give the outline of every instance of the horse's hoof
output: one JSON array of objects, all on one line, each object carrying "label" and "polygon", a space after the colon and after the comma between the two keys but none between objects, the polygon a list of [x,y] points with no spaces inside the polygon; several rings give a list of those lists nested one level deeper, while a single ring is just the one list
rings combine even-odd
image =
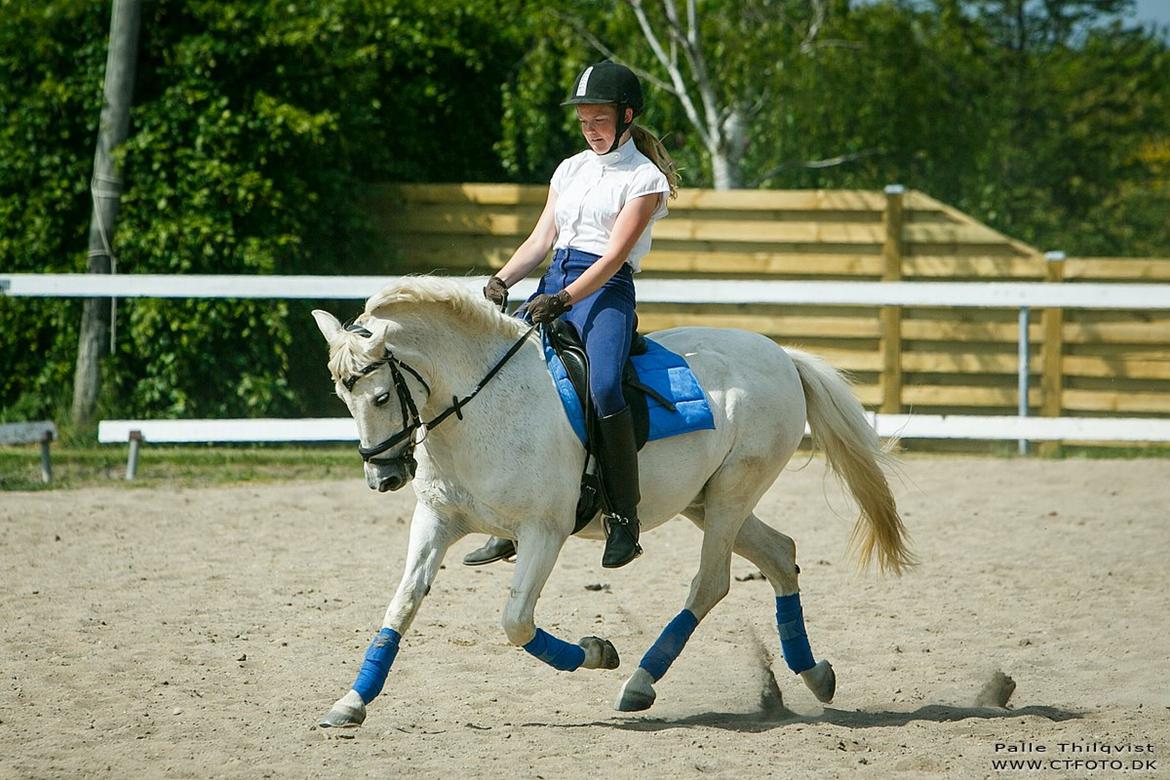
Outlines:
[{"label": "horse's hoof", "polygon": [[652,706],[656,697],[652,684],[652,679],[646,671],[640,667],[635,672],[624,684],[614,705],[617,711],[626,712],[633,712],[646,710]]},{"label": "horse's hoof", "polygon": [[366,715],[366,710],[364,704],[357,707],[340,704],[334,704],[332,709],[318,722],[318,726],[325,728],[356,728],[364,722]]},{"label": "horse's hoof", "polygon": [[585,650],[586,658],[582,665],[584,668],[595,669],[617,669],[620,665],[620,659],[616,648],[610,641],[594,636],[589,636],[581,639],[577,644]]},{"label": "horse's hoof", "polygon": [[813,668],[801,673],[802,678],[807,686],[821,703],[830,703],[834,697],[836,684],[835,673],[830,663],[826,660],[821,660]]}]

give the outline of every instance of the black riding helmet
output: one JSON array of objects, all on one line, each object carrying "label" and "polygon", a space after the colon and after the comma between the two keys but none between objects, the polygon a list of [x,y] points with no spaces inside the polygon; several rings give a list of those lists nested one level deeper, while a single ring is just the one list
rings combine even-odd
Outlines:
[{"label": "black riding helmet", "polygon": [[609,60],[605,60],[586,68],[578,75],[569,98],[561,105],[601,104],[616,104],[618,112],[617,121],[617,129],[613,143],[607,153],[615,150],[622,136],[631,123],[625,122],[625,109],[631,108],[635,117],[640,114],[643,108],[643,94],[639,80],[629,68]]}]

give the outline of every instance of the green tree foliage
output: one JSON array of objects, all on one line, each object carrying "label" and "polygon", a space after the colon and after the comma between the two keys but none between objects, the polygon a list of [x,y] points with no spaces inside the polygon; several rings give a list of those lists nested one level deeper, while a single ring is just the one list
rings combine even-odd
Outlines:
[{"label": "green tree foliage", "polygon": [[[810,35],[813,0],[696,0],[700,32],[722,106],[740,108],[749,121],[740,179],[746,187],[875,189],[895,181],[928,192],[1027,242],[1080,254],[1170,255],[1166,162],[1148,151],[1170,139],[1170,53],[1165,34],[1124,21],[1132,0],[954,0],[858,2],[827,0],[825,22]],[[517,178],[543,183],[560,157],[578,147],[570,114],[557,107],[564,87],[579,68],[609,52],[660,81],[668,81],[649,49],[626,0],[603,2],[561,0],[530,19],[540,45],[530,48],[504,92],[504,128],[498,149],[504,166]],[[707,154],[673,94],[650,86],[645,123],[665,135],[668,148],[683,167],[686,186],[712,186],[712,171]],[[661,3],[642,3],[652,20],[661,16]]]},{"label": "green tree foliage", "polygon": [[[145,4],[130,138],[120,151],[125,188],[115,244],[121,273],[370,273],[371,233],[359,198],[365,181],[498,180],[503,173],[491,148],[498,133],[499,84],[519,48],[495,22],[499,4],[434,0],[230,2],[159,0]],[[0,0],[0,224],[0,268],[11,271],[81,271],[88,212],[87,187],[100,104],[109,14],[104,3],[63,0],[34,4]],[[279,301],[120,301],[115,355],[105,361],[104,415],[214,416],[288,413],[304,407],[304,387],[324,384],[321,355],[292,343],[319,344],[304,307]],[[77,304],[5,303],[0,320],[6,343],[0,357],[0,409],[13,418],[51,414],[67,396],[76,349]]]},{"label": "green tree foliage", "polygon": [[[661,134],[683,169],[685,186],[711,186],[711,159],[673,94],[652,84],[669,80],[646,43],[628,0],[554,0],[536,5],[510,0],[152,0],[145,8],[130,139],[120,153],[126,186],[115,245],[120,271],[164,273],[366,273],[382,271],[359,196],[374,181],[546,181],[561,158],[582,148],[571,110],[559,106],[574,75],[606,49],[649,75],[644,123]],[[746,120],[740,178],[746,186],[878,188],[894,181],[928,192],[1027,242],[1079,254],[1170,255],[1170,46],[1164,31],[1138,28],[1124,20],[1131,0],[696,0],[700,35],[719,106],[738,110]],[[100,105],[109,5],[91,0],[0,0],[0,269],[7,271],[81,271],[89,209],[88,184]],[[283,301],[120,301],[116,353],[106,360],[105,416],[318,413],[327,393],[320,341],[302,304]],[[80,308],[76,301],[0,301],[0,418],[50,415],[69,395]],[[661,2],[642,1],[652,22],[663,21]]]},{"label": "green tree foliage", "polygon": [[[92,167],[94,130],[101,99],[100,69],[105,57],[105,39],[86,34],[87,26],[102,28],[106,21],[100,8],[83,0],[52,0],[33,12],[14,0],[0,0],[0,117],[0,269],[53,272],[77,271],[83,262],[88,213],[87,184]],[[69,396],[81,305],[62,300],[11,302],[0,299],[0,407],[7,418],[28,419],[42,415],[46,407]]]}]

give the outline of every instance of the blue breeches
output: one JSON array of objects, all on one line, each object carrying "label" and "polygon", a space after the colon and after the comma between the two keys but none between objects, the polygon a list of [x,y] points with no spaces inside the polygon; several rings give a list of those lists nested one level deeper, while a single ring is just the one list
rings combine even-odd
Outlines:
[{"label": "blue breeches", "polygon": [[[573,324],[585,345],[590,367],[589,375],[591,396],[600,415],[609,416],[627,408],[621,387],[622,372],[627,359],[636,323],[633,272],[629,265],[624,265],[598,291],[573,305],[563,318]],[[556,249],[550,267],[540,281],[536,294],[554,294],[562,290],[576,279],[597,260],[599,256],[571,249]]]}]

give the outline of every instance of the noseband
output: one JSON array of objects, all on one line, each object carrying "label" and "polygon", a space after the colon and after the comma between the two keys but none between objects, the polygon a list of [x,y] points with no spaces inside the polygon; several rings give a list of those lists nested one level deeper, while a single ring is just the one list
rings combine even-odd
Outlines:
[{"label": "noseband", "polygon": [[[417,465],[414,454],[417,443],[414,435],[416,431],[423,430],[428,433],[454,413],[458,419],[463,419],[461,408],[471,401],[519,350],[536,327],[535,325],[527,330],[477,384],[470,393],[462,398],[452,395],[452,405],[429,421],[423,421],[402,372],[407,371],[423,386],[428,396],[432,393],[429,385],[417,371],[397,357],[388,347],[384,347],[384,354],[380,359],[363,367],[341,383],[350,393],[357,381],[383,365],[389,366],[393,383],[400,405],[404,428],[383,441],[370,447],[357,446],[359,453],[365,462],[377,465],[401,462],[413,478]],[[368,329],[356,324],[352,324],[345,329],[367,338],[373,335]],[[405,440],[405,444],[396,457],[386,458],[378,457]]]}]

